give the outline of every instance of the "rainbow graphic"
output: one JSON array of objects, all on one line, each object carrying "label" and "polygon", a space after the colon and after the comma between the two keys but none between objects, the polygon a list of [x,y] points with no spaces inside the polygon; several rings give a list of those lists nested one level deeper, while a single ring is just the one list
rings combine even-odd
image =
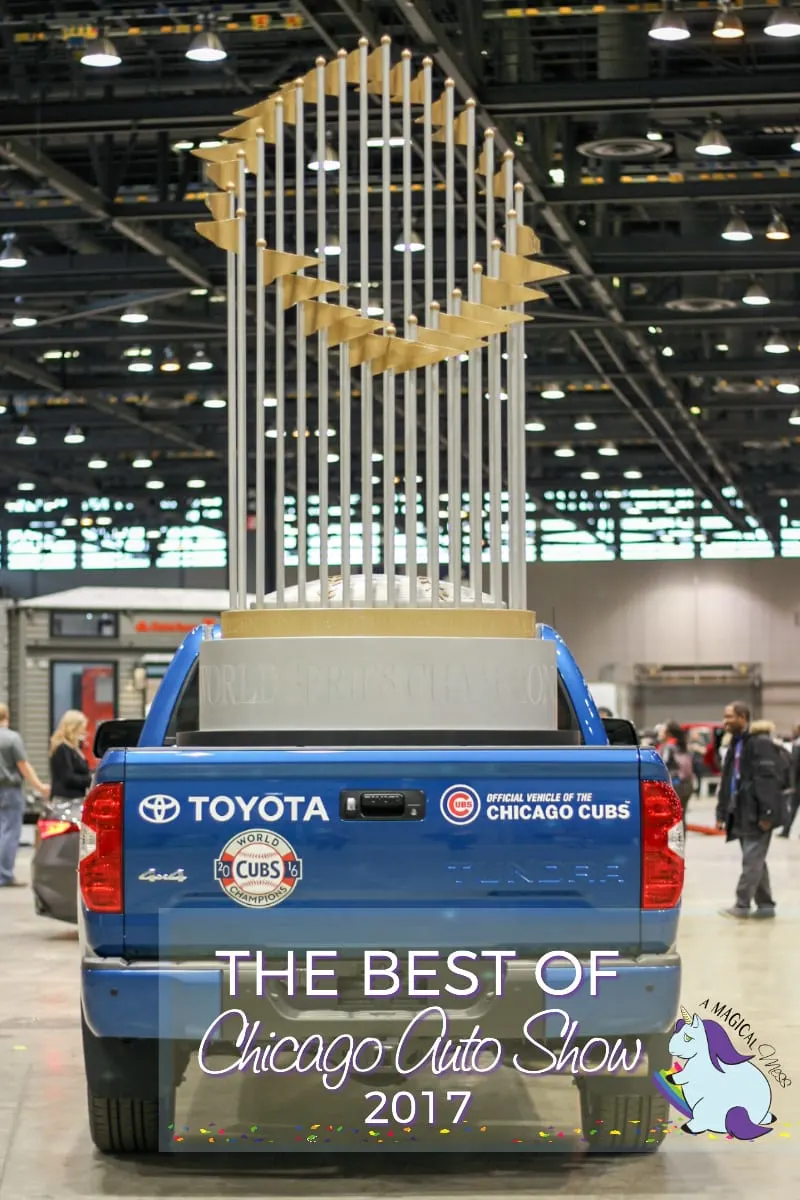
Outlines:
[{"label": "rainbow graphic", "polygon": [[682,1087],[671,1081],[671,1075],[682,1068],[679,1063],[675,1063],[671,1068],[662,1070],[654,1074],[653,1081],[657,1089],[668,1101],[671,1106],[684,1117],[691,1118],[692,1112],[684,1096]]}]

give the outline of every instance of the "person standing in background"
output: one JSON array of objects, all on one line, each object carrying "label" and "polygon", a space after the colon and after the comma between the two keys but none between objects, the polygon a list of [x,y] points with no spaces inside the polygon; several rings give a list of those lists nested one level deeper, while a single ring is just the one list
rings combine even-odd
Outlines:
[{"label": "person standing in background", "polygon": [[800,726],[795,726],[794,735],[791,751],[791,769],[789,802],[786,822],[780,836],[784,838],[790,838],[791,829],[800,805]]},{"label": "person standing in background", "polygon": [[0,703],[0,887],[24,886],[14,878],[14,869],[24,816],[25,802],[21,784],[24,778],[33,789],[46,798],[50,793],[49,786],[41,782],[29,761],[20,735],[9,727],[10,714],[7,705]]},{"label": "person standing in background", "polygon": [[664,739],[659,749],[662,758],[670,774],[672,784],[680,800],[682,808],[684,832],[686,829],[686,817],[688,804],[694,790],[694,766],[692,756],[688,749],[685,732],[680,724],[674,720],[667,723],[664,732]]},{"label": "person standing in background", "polygon": [[80,710],[68,710],[62,717],[50,741],[50,769],[52,801],[81,799],[87,794],[91,781],[91,771],[82,750],[82,745],[87,733],[88,723],[86,716]]},{"label": "person standing in background", "polygon": [[722,915],[735,918],[750,918],[753,899],[757,904],[753,917],[772,918],[775,914],[775,902],[772,896],[767,861],[767,857],[773,829],[783,822],[782,772],[778,750],[768,733],[750,733],[750,709],[742,702],[735,702],[724,709],[724,726],[731,739],[724,761],[716,814],[717,828],[726,832],[728,842],[738,839],[742,850],[742,869],[733,906],[722,911]]}]

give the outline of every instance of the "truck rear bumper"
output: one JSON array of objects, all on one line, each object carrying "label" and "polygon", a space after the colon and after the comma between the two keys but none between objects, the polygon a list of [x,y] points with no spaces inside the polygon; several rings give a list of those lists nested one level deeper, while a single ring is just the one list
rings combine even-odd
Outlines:
[{"label": "truck rear bumper", "polygon": [[[668,1032],[677,1015],[682,970],[677,952],[615,960],[615,977],[600,979],[595,997],[590,994],[589,962],[585,962],[581,986],[569,996],[545,994],[535,980],[535,960],[509,962],[502,996],[483,993],[466,1007],[454,1008],[446,997],[404,1002],[392,1009],[360,999],[357,1007],[309,1002],[268,994],[257,998],[254,986],[242,988],[236,998],[230,997],[225,968],[204,962],[130,962],[120,959],[85,958],[82,965],[82,1005],[87,1024],[97,1037],[198,1041],[225,1010],[242,1009],[251,1019],[261,1019],[266,1031],[338,1033],[366,1036],[381,1030],[400,1033],[421,1008],[438,1004],[447,1011],[450,1027],[455,1033],[468,1032],[479,1021],[487,1035],[511,1039],[522,1038],[525,1022],[535,1014],[557,1009],[579,1023],[581,1038],[599,1036],[648,1036]],[[549,988],[562,989],[572,980],[572,969],[551,964],[544,969],[544,978]],[[561,1037],[564,1017],[555,1014],[539,1019],[537,1037]]]}]

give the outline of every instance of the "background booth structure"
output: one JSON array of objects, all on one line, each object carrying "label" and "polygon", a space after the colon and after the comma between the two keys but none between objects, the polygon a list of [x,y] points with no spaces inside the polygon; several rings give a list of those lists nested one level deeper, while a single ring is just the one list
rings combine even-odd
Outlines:
[{"label": "background booth structure", "polygon": [[114,716],[134,718],[144,716],[171,658],[186,633],[202,622],[214,623],[227,601],[227,591],[142,588],[78,588],[0,607],[0,622],[7,627],[8,637],[0,637],[0,679],[8,680],[7,693],[12,713],[12,723],[22,734],[30,757],[40,774],[47,771],[49,736],[63,712],[72,707],[83,709],[89,719],[89,746],[97,723]]}]

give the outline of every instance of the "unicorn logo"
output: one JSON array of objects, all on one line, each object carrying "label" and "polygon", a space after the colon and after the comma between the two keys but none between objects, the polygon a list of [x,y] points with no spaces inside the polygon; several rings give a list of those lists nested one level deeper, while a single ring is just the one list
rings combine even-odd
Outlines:
[{"label": "unicorn logo", "polygon": [[684,1061],[682,1066],[676,1064],[671,1070],[659,1072],[655,1077],[656,1086],[682,1115],[688,1118],[682,1129],[693,1135],[709,1132],[728,1135],[738,1140],[753,1140],[770,1132],[776,1118],[771,1111],[771,1090],[768,1080],[748,1056],[737,1052],[723,1025],[682,1009],[669,1045],[672,1057]]}]

